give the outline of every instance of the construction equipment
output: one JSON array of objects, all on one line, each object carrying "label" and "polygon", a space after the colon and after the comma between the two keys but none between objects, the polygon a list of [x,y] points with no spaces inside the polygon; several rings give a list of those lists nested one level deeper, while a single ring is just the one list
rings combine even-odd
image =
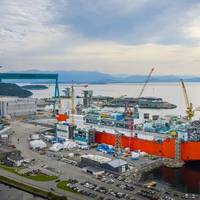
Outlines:
[{"label": "construction equipment", "polygon": [[146,79],[141,91],[140,92],[138,97],[139,99],[142,95],[146,86],[148,83],[154,70],[154,68],[152,68]]},{"label": "construction equipment", "polygon": [[194,115],[194,111],[192,103],[190,102],[188,96],[184,81],[182,80],[184,79],[179,80],[181,81],[181,83],[183,91],[184,96],[187,109],[186,110],[188,120],[190,120],[191,121]]},{"label": "construction equipment", "polygon": [[[129,140],[129,147],[131,150],[131,138],[133,137],[134,123],[134,109],[135,111],[138,105],[139,98],[141,97],[143,93],[145,88],[146,88],[146,86],[148,83],[154,70],[154,68],[151,68],[151,69],[148,75],[142,88],[137,99],[136,104],[134,107],[133,112],[132,109],[130,107],[126,108],[128,110],[130,117],[130,127],[129,125],[130,129],[130,134],[131,136]],[[137,133],[135,136],[137,137]]]},{"label": "construction equipment", "polygon": [[75,108],[75,86],[76,88],[79,87],[85,87],[85,88],[89,86],[87,85],[76,85],[73,83],[72,82],[71,89],[71,93],[72,91],[71,98],[71,126],[74,126],[75,122],[74,120]]}]

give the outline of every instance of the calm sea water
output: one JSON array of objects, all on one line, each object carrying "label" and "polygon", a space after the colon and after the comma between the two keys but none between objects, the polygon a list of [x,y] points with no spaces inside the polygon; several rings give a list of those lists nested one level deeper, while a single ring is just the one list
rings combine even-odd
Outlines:
[{"label": "calm sea water", "polygon": [[32,196],[34,195],[25,192],[8,186],[0,183],[0,199],[3,200],[44,200],[43,198]]},{"label": "calm sea water", "polygon": [[[186,106],[182,88],[180,83],[149,83],[145,89],[143,95],[145,97],[160,97],[164,100],[177,105],[177,109],[167,110],[153,110],[147,109],[149,110],[142,109],[142,112],[148,112],[154,114],[165,115],[169,114],[176,115],[185,115]],[[88,85],[88,89],[93,90],[94,95],[104,95],[109,96],[118,97],[122,95],[126,95],[129,97],[137,97],[142,87],[142,84],[106,84],[104,85],[100,84],[95,85]],[[189,99],[193,104],[194,108],[200,107],[200,83],[187,83],[186,85]],[[54,85],[47,85],[49,88],[46,90],[37,91],[33,91],[34,94],[33,97],[41,98],[42,97],[50,97],[54,95]],[[63,110],[70,108],[70,101],[66,99],[63,102]],[[62,90],[71,85],[68,84],[60,84],[60,89],[61,95],[63,94]],[[75,90],[77,95],[81,95],[84,88],[77,87]],[[195,112],[195,118],[198,119],[200,118],[200,112]],[[81,101],[80,99],[77,101]]]},{"label": "calm sea water", "polygon": [[[152,173],[151,178],[158,180],[178,189],[178,190],[186,192],[193,192],[200,193],[200,162],[196,163],[189,163],[181,169],[171,169],[164,167],[162,167]],[[143,96],[147,97],[160,97],[164,100],[177,105],[177,109],[167,110],[157,110],[143,109],[139,111],[143,112],[148,112],[152,114],[167,115],[185,115],[186,106],[182,88],[180,83],[149,83],[145,89]],[[94,95],[104,95],[118,97],[122,95],[126,95],[129,97],[137,97],[142,87],[142,84],[108,84],[104,85],[100,84],[98,85],[88,85],[88,89],[93,90]],[[200,106],[200,83],[187,83],[186,86],[189,99],[193,104],[195,109]],[[41,98],[42,97],[51,97],[54,93],[54,85],[47,85],[50,87],[46,90],[38,91],[33,91],[34,94],[33,97]],[[63,111],[70,109],[71,100],[64,99],[62,102],[63,108],[62,106]],[[76,87],[76,95],[82,95],[83,88]],[[60,86],[61,96],[62,94],[62,90],[71,85],[61,84]],[[195,112],[195,119],[200,119],[200,112]],[[79,102],[83,100],[78,99]],[[200,149],[196,150],[200,152]]]},{"label": "calm sea water", "polygon": [[179,169],[174,169],[163,166],[153,171],[149,176],[149,180],[156,180],[157,182],[166,184],[170,187],[186,193],[200,193],[200,162],[193,162],[185,164],[185,166]]}]

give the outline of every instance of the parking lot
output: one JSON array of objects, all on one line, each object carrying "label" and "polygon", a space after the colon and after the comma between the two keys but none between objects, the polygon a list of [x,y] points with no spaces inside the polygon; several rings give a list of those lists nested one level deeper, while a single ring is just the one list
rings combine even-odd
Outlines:
[{"label": "parking lot", "polygon": [[[69,183],[68,187],[82,194],[86,197],[102,200],[113,200],[117,199],[130,200],[139,200],[152,199],[155,197],[165,200],[192,199],[198,199],[198,197],[193,195],[184,196],[184,194],[177,192],[178,196],[175,196],[173,192],[169,194],[165,193],[165,191],[145,188],[143,184],[137,183],[131,180],[130,177],[126,177],[106,172],[102,177],[96,177],[90,174],[85,174],[82,170],[78,165],[76,161],[76,157],[72,158],[63,157],[62,155],[67,155],[71,152],[65,150],[60,152],[52,153],[48,152],[46,155],[41,155],[37,152],[33,151],[29,148],[28,139],[29,135],[38,132],[41,128],[38,126],[32,125],[25,123],[16,121],[12,123],[12,127],[15,132],[11,139],[12,143],[16,145],[17,149],[21,150],[23,156],[28,159],[35,159],[34,165],[39,167],[48,166],[48,170],[49,169],[55,172],[60,176],[60,180],[70,180],[68,179],[76,180],[75,182]],[[82,153],[82,151],[90,153],[95,153],[94,149],[90,150],[79,150],[76,152]],[[101,152],[95,152],[101,155]],[[18,142],[18,137],[20,139]]]}]

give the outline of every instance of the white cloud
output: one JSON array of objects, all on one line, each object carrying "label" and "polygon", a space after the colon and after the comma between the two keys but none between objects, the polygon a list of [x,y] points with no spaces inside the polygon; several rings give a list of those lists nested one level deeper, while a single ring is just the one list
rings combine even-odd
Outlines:
[{"label": "white cloud", "polygon": [[[151,67],[156,66],[156,74],[200,74],[199,66],[200,62],[200,46],[191,46],[183,44],[175,45],[159,44],[154,42],[132,45],[127,43],[125,44],[116,40],[102,40],[91,37],[84,36],[80,33],[74,30],[70,23],[56,23],[56,19],[58,19],[60,14],[56,1],[48,0],[23,0],[19,1],[15,0],[0,0],[0,13],[1,17],[0,22],[0,37],[1,41],[0,50],[0,65],[4,65],[6,70],[24,70],[28,69],[67,70],[84,70],[99,71],[113,73],[147,73]],[[103,5],[102,1],[98,1],[98,5],[102,5],[107,12],[112,12],[112,14],[130,13],[142,8],[148,0],[109,0]],[[187,23],[181,29],[187,37],[200,39],[200,20],[198,12],[200,7],[193,7],[186,14]],[[64,11],[66,12],[66,15],[71,14],[66,1],[63,0],[58,3],[65,3]],[[160,33],[167,36],[164,26]],[[167,21],[167,14],[164,21]],[[156,34],[152,37],[159,37]],[[176,26],[175,20],[173,23]]]},{"label": "white cloud", "polygon": [[[184,31],[186,35],[192,38],[198,39],[199,41],[200,37],[200,14],[199,16],[200,10],[200,4],[196,6],[191,8],[187,13],[187,15],[189,19],[188,22],[184,28],[183,26],[183,31]],[[198,43],[200,46],[200,41]]]},{"label": "white cloud", "polygon": [[[200,58],[199,60],[200,51],[200,47],[185,47],[178,45],[168,45],[168,46],[156,44],[132,45],[125,45],[116,43],[108,42],[99,42],[97,43],[92,43],[79,47],[73,48],[70,54],[63,59],[67,62],[70,61],[80,65],[80,67],[90,69],[90,68],[101,71],[100,70],[112,73],[145,73],[150,68],[154,66],[157,68],[156,73],[161,73],[170,74],[168,73],[183,74],[187,73],[194,74],[200,74],[199,66]],[[78,60],[78,62],[75,61]]]},{"label": "white cloud", "polygon": [[69,32],[70,32],[70,27],[63,26],[59,25],[52,25],[51,21],[52,21],[56,13],[50,12],[49,7],[52,7],[54,5],[48,0],[33,0],[35,1],[27,0],[16,1],[12,0],[8,1],[2,0],[1,4],[0,13],[1,17],[0,26],[0,36],[1,40],[0,53],[6,55],[14,54],[19,52],[28,51],[35,48],[39,49],[45,45],[49,43],[54,42],[56,38],[61,38]]},{"label": "white cloud", "polygon": [[[133,45],[127,45],[111,42],[98,41],[84,44],[67,49],[60,54],[44,55],[39,53],[35,55],[30,55],[23,59],[23,63],[19,60],[15,59],[16,66],[26,67],[29,66],[29,69],[35,68],[32,66],[42,66],[46,69],[53,70],[80,70],[101,71],[111,73],[133,73],[131,74],[139,73],[143,74],[148,72],[151,67],[155,67],[156,69],[155,74],[193,74],[195,75],[200,74],[199,68],[200,58],[199,60],[200,51],[200,47],[185,47],[178,45],[163,45],[155,44]],[[33,65],[29,65],[30,62]]]}]

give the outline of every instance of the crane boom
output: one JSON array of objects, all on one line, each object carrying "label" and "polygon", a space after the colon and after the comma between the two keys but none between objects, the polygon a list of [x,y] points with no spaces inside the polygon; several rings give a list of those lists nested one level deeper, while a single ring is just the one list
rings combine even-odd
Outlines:
[{"label": "crane boom", "polygon": [[180,79],[183,90],[184,98],[185,98],[186,106],[189,107],[189,103],[190,105],[189,100],[187,93],[187,92],[183,79]]},{"label": "crane boom", "polygon": [[149,81],[154,70],[154,69],[153,67],[147,77],[147,79],[146,79],[141,91],[140,92],[138,97],[139,99],[142,95],[146,86]]},{"label": "crane boom", "polygon": [[186,110],[187,116],[190,121],[191,121],[191,120],[194,115],[193,105],[192,104],[189,100],[187,92],[183,79],[179,80],[181,81],[182,89],[183,87],[183,92],[186,104],[187,109]]}]

